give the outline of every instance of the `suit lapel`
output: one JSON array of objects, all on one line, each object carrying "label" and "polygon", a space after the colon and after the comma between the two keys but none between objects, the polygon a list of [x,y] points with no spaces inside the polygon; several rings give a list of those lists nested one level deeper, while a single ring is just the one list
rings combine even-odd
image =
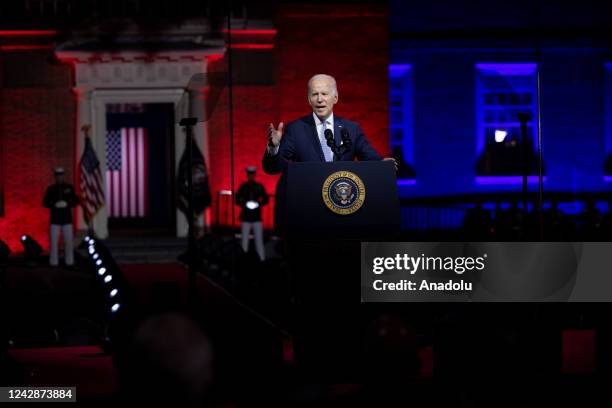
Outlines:
[{"label": "suit lapel", "polygon": [[325,159],[321,144],[314,119],[313,114],[309,114],[306,121],[308,127],[310,128],[310,132],[312,136],[310,141],[312,142],[316,152],[318,153],[320,161],[325,162]]},{"label": "suit lapel", "polygon": [[[334,133],[335,139],[337,146],[341,146],[342,142],[341,132],[343,127],[344,127],[344,124],[341,118],[335,116],[334,121]],[[345,153],[341,155],[340,160],[343,160],[343,158],[347,153],[346,151]]]}]

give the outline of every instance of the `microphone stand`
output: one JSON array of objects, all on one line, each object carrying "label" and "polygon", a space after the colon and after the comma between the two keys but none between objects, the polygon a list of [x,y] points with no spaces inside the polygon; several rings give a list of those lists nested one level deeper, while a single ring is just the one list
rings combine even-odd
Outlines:
[{"label": "microphone stand", "polygon": [[337,146],[333,140],[329,140],[331,141],[328,141],[328,145],[331,149],[333,153],[333,161],[340,161],[341,156],[345,153],[347,152],[350,147],[344,144],[340,145],[342,146]]},{"label": "microphone stand", "polygon": [[536,91],[537,113],[537,122],[538,170],[538,223],[539,237],[540,241],[544,241],[544,222],[543,199],[543,170],[542,122],[541,120],[542,108],[541,97],[542,99],[541,78],[542,50],[541,37],[539,29],[542,21],[542,1],[538,0],[535,7],[536,15],[535,49],[536,67]]},{"label": "microphone stand", "polygon": [[333,133],[329,129],[325,131],[325,137],[327,142],[328,148],[329,146],[333,153],[333,161],[339,161],[340,157],[339,149],[335,142]]},{"label": "microphone stand", "polygon": [[191,308],[195,308],[195,300],[197,296],[196,285],[196,245],[194,223],[193,183],[193,159],[192,155],[193,149],[193,128],[197,123],[197,118],[193,117],[182,118],[179,124],[185,128],[186,138],[186,153],[188,157],[187,191],[188,193],[188,206],[187,210],[188,216],[187,218],[188,224],[188,303]]},{"label": "microphone stand", "polygon": [[340,161],[340,157],[345,153],[348,152],[351,146],[351,142],[350,137],[344,137],[344,134],[342,140],[342,145],[338,146],[336,145],[334,137],[327,138],[327,144],[331,149],[333,153],[333,161]]},{"label": "microphone stand", "polygon": [[527,236],[528,224],[528,214],[529,216],[528,207],[529,200],[528,198],[529,194],[528,189],[528,179],[530,167],[530,160],[531,146],[528,137],[528,130],[527,123],[530,119],[528,114],[524,113],[520,113],[517,115],[520,123],[521,131],[521,137],[519,146],[522,177],[522,224],[521,226],[522,230],[521,237],[523,240]]}]

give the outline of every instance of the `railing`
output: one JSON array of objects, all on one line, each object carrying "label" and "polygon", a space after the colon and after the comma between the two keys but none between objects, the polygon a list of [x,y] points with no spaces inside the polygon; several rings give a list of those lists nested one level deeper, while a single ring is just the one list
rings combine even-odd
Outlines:
[{"label": "railing", "polygon": [[[448,230],[458,230],[464,228],[464,220],[467,213],[479,205],[483,214],[495,222],[500,211],[507,211],[514,204],[518,207],[518,212],[522,214],[522,206],[523,198],[521,193],[513,192],[496,192],[494,193],[406,199],[401,200],[402,230],[407,231]],[[572,223],[577,229],[583,228],[583,216],[587,202],[592,201],[602,215],[612,214],[612,196],[607,192],[583,192],[579,193],[561,192],[550,192],[544,194],[544,211],[548,210],[554,200],[567,221]],[[537,201],[537,193],[529,193],[527,211],[532,221],[537,218],[534,212],[534,205]]]},{"label": "railing", "polygon": [[442,207],[418,205],[414,206],[411,205],[401,206],[402,230],[416,230],[439,229],[454,229],[462,227],[465,214],[468,208],[464,207]]}]

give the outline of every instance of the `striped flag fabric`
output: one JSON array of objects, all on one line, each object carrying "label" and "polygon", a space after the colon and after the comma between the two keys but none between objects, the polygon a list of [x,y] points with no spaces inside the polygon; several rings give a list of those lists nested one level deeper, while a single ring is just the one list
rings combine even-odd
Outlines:
[{"label": "striped flag fabric", "polygon": [[104,187],[104,183],[100,167],[100,163],[94,150],[89,136],[85,136],[85,147],[79,164],[80,174],[80,185],[83,213],[86,222],[90,225],[90,222],[101,207],[105,205]]},{"label": "striped flag fabric", "polygon": [[146,129],[141,127],[131,127],[107,131],[106,152],[107,165],[106,178],[107,204],[109,217],[120,218],[142,218],[148,215],[148,143]]}]

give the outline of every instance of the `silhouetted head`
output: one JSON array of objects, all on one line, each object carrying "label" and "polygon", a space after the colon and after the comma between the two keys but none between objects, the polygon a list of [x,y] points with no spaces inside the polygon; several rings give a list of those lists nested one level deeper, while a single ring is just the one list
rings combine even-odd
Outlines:
[{"label": "silhouetted head", "polygon": [[187,317],[179,314],[168,313],[147,318],[135,330],[131,340],[128,344],[123,359],[118,365],[119,392],[127,401],[134,402],[138,401],[140,405],[146,405],[146,402],[154,402],[158,405],[172,404],[174,406],[201,406],[206,403],[213,380],[213,355],[210,341],[197,324]]},{"label": "silhouetted head", "polygon": [[60,184],[64,182],[64,178],[65,172],[63,168],[62,167],[58,167],[54,169],[54,174],[55,182],[58,184]]},{"label": "silhouetted head", "polygon": [[257,168],[254,166],[250,166],[245,169],[246,171],[248,181],[255,181],[256,176],[256,172]]},{"label": "silhouetted head", "polygon": [[384,314],[371,321],[366,332],[364,347],[367,371],[372,373],[380,379],[395,381],[412,377],[418,374],[420,366],[416,336],[415,331],[399,316]]}]

